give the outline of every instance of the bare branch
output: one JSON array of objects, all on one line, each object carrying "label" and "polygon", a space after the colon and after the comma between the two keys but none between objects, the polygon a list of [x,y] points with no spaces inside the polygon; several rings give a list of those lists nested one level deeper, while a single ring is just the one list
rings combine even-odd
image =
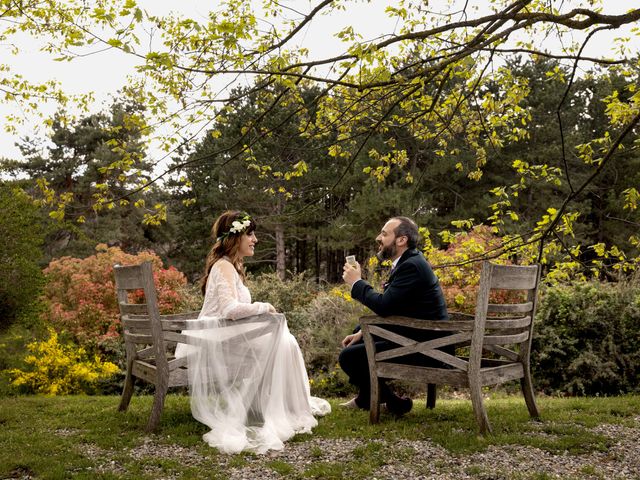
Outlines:
[{"label": "bare branch", "polygon": [[[279,42],[272,45],[264,52],[261,54],[267,54],[282,47],[298,33],[305,25],[309,24],[316,15],[319,12],[335,0],[324,0],[319,4],[307,15],[303,19],[297,26],[293,29],[281,40]],[[255,51],[253,53],[260,53]]]}]

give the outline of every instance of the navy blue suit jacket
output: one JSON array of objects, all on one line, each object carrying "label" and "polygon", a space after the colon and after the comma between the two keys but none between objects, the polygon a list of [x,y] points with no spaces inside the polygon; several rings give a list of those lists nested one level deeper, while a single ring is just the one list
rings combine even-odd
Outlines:
[{"label": "navy blue suit jacket", "polygon": [[394,315],[406,316],[419,319],[440,320],[447,320],[448,316],[445,299],[437,277],[420,251],[413,249],[404,252],[390,276],[383,293],[378,293],[365,281],[358,281],[352,286],[351,296],[372,310],[376,314],[384,317]]}]

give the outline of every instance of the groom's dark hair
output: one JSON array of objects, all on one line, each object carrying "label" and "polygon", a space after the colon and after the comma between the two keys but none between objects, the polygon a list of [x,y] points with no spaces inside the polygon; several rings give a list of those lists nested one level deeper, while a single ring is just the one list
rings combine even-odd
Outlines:
[{"label": "groom's dark hair", "polygon": [[417,248],[419,239],[419,232],[417,224],[411,219],[407,217],[401,216],[393,217],[391,219],[392,221],[394,219],[400,221],[399,225],[395,229],[394,233],[396,237],[401,236],[406,236],[408,240],[407,245],[409,249],[413,249]]}]

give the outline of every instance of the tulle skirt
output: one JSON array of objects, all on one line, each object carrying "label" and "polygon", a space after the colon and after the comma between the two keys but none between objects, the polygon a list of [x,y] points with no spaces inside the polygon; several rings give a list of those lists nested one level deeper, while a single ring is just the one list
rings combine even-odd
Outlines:
[{"label": "tulle skirt", "polygon": [[284,442],[297,433],[309,433],[317,424],[316,416],[327,415],[332,409],[327,401],[310,395],[309,383],[302,355],[296,340],[290,333],[283,315],[278,315],[269,323],[262,322],[234,324],[234,320],[205,319],[214,324],[213,328],[190,333],[197,345],[187,348],[192,415],[199,421],[212,429],[202,437],[209,445],[227,453],[250,451],[261,454],[269,450],[281,450],[284,446]]}]

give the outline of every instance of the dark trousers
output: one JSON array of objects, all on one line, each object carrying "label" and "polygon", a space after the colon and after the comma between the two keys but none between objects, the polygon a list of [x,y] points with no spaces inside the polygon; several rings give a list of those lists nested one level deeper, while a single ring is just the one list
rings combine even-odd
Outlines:
[{"label": "dark trousers", "polygon": [[[356,402],[361,408],[369,409],[370,403],[370,378],[369,367],[365,345],[362,341],[344,348],[339,355],[339,364],[349,378],[350,383],[356,386],[359,390]],[[441,362],[431,359],[421,354],[411,354],[394,360],[395,362],[409,365],[432,366],[444,367]],[[393,403],[398,400],[398,396],[393,393],[384,380],[380,380],[380,399],[381,403]],[[376,351],[379,352],[399,347],[399,345],[386,341],[375,341]]]},{"label": "dark trousers", "polygon": [[[369,367],[365,345],[362,341],[344,348],[339,355],[339,364],[349,378],[350,383],[356,386],[359,391],[355,402],[362,408],[368,409],[370,405],[370,378]],[[385,381],[381,381],[380,400],[384,403],[395,400],[397,398],[389,388]],[[386,341],[379,341],[375,343],[378,352],[390,349],[396,345]]]}]

